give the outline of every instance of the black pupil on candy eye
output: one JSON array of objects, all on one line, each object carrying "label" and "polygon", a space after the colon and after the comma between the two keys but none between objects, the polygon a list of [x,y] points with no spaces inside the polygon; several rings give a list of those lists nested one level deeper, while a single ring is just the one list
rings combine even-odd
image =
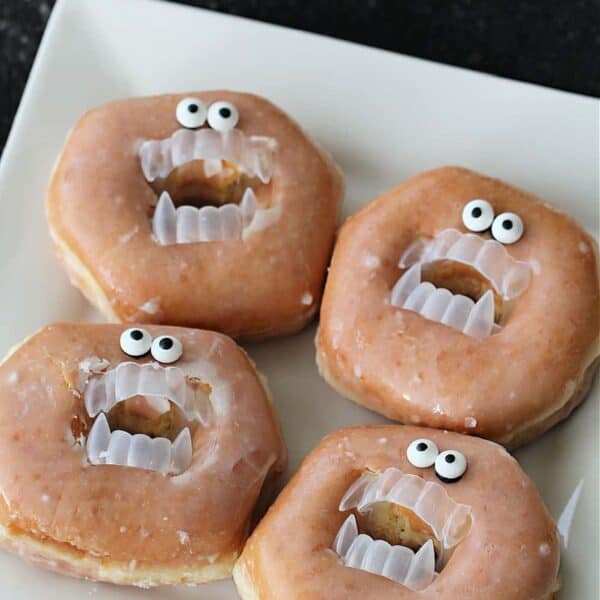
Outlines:
[{"label": "black pupil on candy eye", "polygon": [[159,345],[163,350],[168,350],[172,348],[173,346],[173,340],[170,338],[164,338],[160,340]]},{"label": "black pupil on candy eye", "polygon": [[456,458],[455,455],[451,454],[449,454],[445,456],[445,460],[447,463],[451,463],[455,462]]},{"label": "black pupil on candy eye", "polygon": [[230,117],[231,115],[231,111],[230,109],[226,107],[223,107],[219,109],[219,113],[221,117],[226,119]]},{"label": "black pupil on candy eye", "polygon": [[475,207],[472,209],[472,213],[471,213],[473,218],[479,218],[482,214],[482,209],[479,207]]},{"label": "black pupil on candy eye", "polygon": [[421,452],[424,452],[426,449],[427,451],[427,444],[423,443],[425,442],[421,442],[417,444],[417,450]]},{"label": "black pupil on candy eye", "polygon": [[513,223],[511,220],[507,219],[502,222],[502,227],[507,230],[511,230],[513,227]]},{"label": "black pupil on candy eye", "polygon": [[188,105],[188,110],[190,113],[194,113],[198,112],[199,108],[197,104],[192,104]]},{"label": "black pupil on candy eye", "polygon": [[143,337],[143,333],[139,330],[134,330],[130,333],[130,337],[134,340],[138,341],[142,339]]}]

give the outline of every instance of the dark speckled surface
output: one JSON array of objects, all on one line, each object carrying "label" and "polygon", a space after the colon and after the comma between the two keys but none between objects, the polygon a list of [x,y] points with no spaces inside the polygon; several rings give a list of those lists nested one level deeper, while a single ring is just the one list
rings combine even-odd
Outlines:
[{"label": "dark speckled surface", "polygon": [[[333,36],[437,61],[594,96],[600,96],[600,0],[183,0],[182,3],[203,7]],[[54,0],[0,0],[0,148],[3,146]]]}]

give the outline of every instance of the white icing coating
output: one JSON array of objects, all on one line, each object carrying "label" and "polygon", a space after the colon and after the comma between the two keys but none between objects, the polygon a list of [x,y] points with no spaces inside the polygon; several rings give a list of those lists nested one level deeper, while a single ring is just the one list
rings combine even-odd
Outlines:
[{"label": "white icing coating", "polygon": [[307,291],[308,292],[304,292],[301,298],[301,303],[304,305],[308,306],[312,305],[313,301],[313,297],[311,293]]},{"label": "white icing coating", "polygon": [[477,426],[477,422],[476,418],[469,416],[465,417],[464,424],[465,422],[465,427],[470,428],[474,428]]},{"label": "white icing coating", "polygon": [[181,530],[177,530],[177,534],[179,538],[179,541],[181,545],[185,545],[189,543],[190,538],[189,534],[185,531]]},{"label": "white icing coating", "polygon": [[119,237],[119,244],[122,245],[126,244],[128,242],[136,235],[139,230],[139,225],[136,225],[127,232]]},{"label": "white icing coating", "polygon": [[381,263],[381,261],[379,257],[375,255],[371,254],[367,254],[364,259],[364,265],[369,269],[374,269],[379,267]]},{"label": "white icing coating", "polygon": [[109,361],[100,358],[96,356],[90,356],[81,360],[78,365],[78,391],[82,394],[87,384],[89,379],[92,375],[104,372],[110,365]]},{"label": "white icing coating", "polygon": [[534,259],[535,258],[530,258],[529,261],[528,261],[534,274],[538,276],[541,272],[541,266],[538,260]]},{"label": "white icing coating", "polygon": [[154,297],[145,302],[140,308],[141,311],[150,314],[155,314],[159,312],[160,308],[160,297]]}]

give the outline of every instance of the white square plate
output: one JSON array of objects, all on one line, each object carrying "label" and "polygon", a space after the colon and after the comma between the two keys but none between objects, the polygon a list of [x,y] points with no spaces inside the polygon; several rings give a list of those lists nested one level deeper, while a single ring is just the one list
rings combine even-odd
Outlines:
[{"label": "white square plate", "polygon": [[[67,131],[85,110],[109,100],[129,96],[222,87],[260,92],[288,111],[331,151],[346,173],[348,187],[344,216],[381,192],[420,171],[448,163],[463,165],[504,179],[537,194],[569,212],[596,234],[598,221],[598,101],[591,99],[497,78],[273,26],[171,4],[141,0],[60,0],[52,14],[0,166],[0,353],[48,321],[91,318],[86,302],[68,283],[51,250],[43,209],[44,188]],[[517,454],[521,463],[538,486],[552,514],[557,518],[579,482],[584,482],[561,569],[564,599],[598,599],[598,381],[589,400],[565,423]],[[296,336],[249,347],[249,352],[269,378],[290,451],[290,472],[295,471],[304,455],[328,432],[345,425],[384,421],[377,416],[342,399],[319,378],[314,362],[314,325]],[[230,581],[194,588],[182,587],[144,591],[69,579],[29,567],[12,555],[0,553],[0,600],[68,600],[91,596],[99,600],[130,598],[227,599],[237,597]]]}]

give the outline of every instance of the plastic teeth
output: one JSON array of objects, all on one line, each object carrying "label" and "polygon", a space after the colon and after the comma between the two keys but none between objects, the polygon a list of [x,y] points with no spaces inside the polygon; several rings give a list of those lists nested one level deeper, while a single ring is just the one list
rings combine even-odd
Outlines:
[{"label": "plastic teeth", "polygon": [[428,240],[421,238],[414,241],[404,252],[399,262],[400,268],[407,268],[419,263],[423,264],[443,260],[451,260],[469,265],[478,271],[491,282],[497,292],[506,300],[511,300],[521,295],[527,288],[531,279],[531,268],[528,263],[516,260],[508,252],[503,244],[491,239],[485,239],[481,236],[470,233],[465,234],[453,229],[447,229],[439,233],[435,238]]},{"label": "plastic teeth", "polygon": [[204,173],[207,178],[209,178],[221,173],[223,170],[223,161],[220,159],[205,159],[204,162]]},{"label": "plastic teeth", "polygon": [[433,543],[430,539],[415,553],[409,548],[402,546],[393,546],[383,540],[375,540],[367,534],[359,534],[355,516],[351,514],[342,525],[335,539],[333,548],[345,566],[362,570],[388,578],[416,591],[426,588],[435,579],[435,555]]},{"label": "plastic teeth", "polygon": [[432,528],[434,534],[445,550],[451,549],[467,535],[471,525],[470,507],[457,503],[449,497],[444,487],[434,482],[429,482],[417,476],[403,473],[397,469],[390,467],[380,475],[366,472],[350,486],[340,501],[339,510],[344,511],[355,509],[360,513],[365,513],[377,502],[389,502],[409,509]]},{"label": "plastic teeth", "polygon": [[452,294],[449,290],[442,288],[437,288],[429,282],[421,282],[421,263],[416,263],[406,271],[397,282],[391,292],[390,303],[394,306],[419,313],[426,318],[446,325],[475,338],[486,338],[494,331],[494,298],[493,293],[490,289],[476,302],[465,296],[458,294]]},{"label": "plastic teeth", "polygon": [[268,183],[272,177],[274,156],[278,143],[272,138],[257,136],[247,136],[239,129],[221,132],[206,128],[196,130],[179,129],[171,137],[161,140],[144,140],[140,147],[139,154],[142,171],[147,181],[152,182],[156,179],[167,177],[173,169],[195,160],[205,160],[205,176],[210,177],[221,172],[223,167],[221,161],[233,162],[246,176],[259,178],[263,183]]},{"label": "plastic teeth", "polygon": [[259,208],[258,202],[252,188],[246,188],[240,205],[226,204],[220,207],[206,206],[199,208],[188,206],[175,207],[168,192],[163,192],[160,197],[152,219],[152,229],[155,240],[162,245],[180,244],[198,242],[227,241],[247,239],[252,234],[267,228],[278,220],[281,214],[280,206],[264,209]]},{"label": "plastic teeth", "polygon": [[95,465],[118,465],[139,468],[156,471],[161,473],[177,475],[187,470],[191,464],[193,452],[191,435],[188,427],[184,428],[173,442],[166,438],[151,438],[143,434],[132,435],[122,430],[111,431],[105,415],[101,413],[96,419],[88,436],[86,446],[86,451],[89,462]]},{"label": "plastic teeth", "polygon": [[115,368],[90,378],[83,393],[85,407],[90,417],[95,417],[101,412],[108,413],[117,403],[136,396],[144,396],[152,401],[155,409],[165,412],[169,409],[169,401],[178,406],[188,420],[196,420],[207,426],[211,416],[211,404],[209,395],[197,386],[188,385],[185,373],[178,367],[163,367],[155,363],[140,364],[132,362],[122,362]]}]

